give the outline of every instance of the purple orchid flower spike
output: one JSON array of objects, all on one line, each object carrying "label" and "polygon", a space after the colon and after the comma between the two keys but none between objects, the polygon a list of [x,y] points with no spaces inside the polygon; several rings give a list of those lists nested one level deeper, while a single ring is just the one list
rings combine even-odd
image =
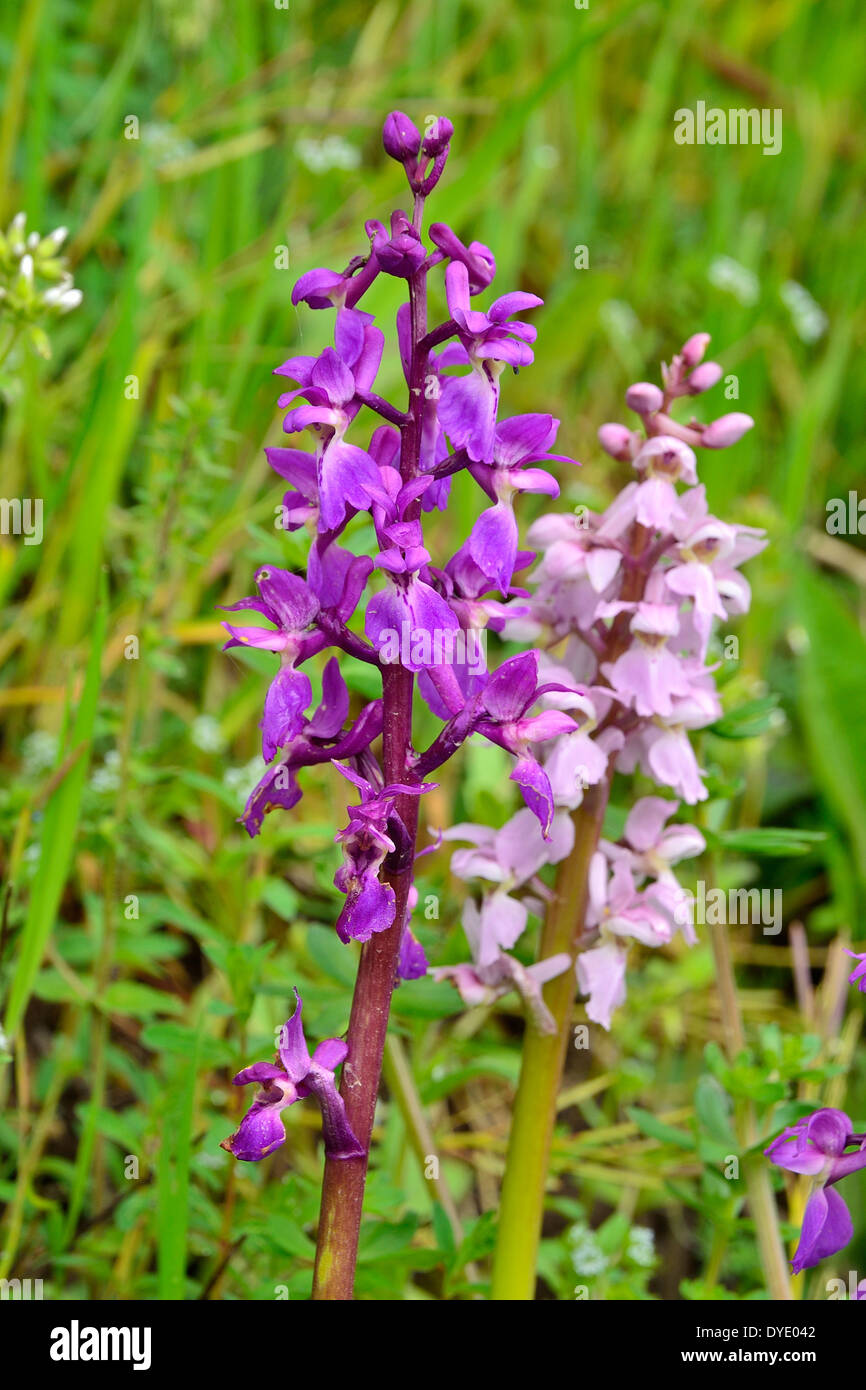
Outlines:
[{"label": "purple orchid flower spike", "polygon": [[232,1080],[235,1085],[259,1084],[262,1088],[235,1133],[221,1143],[221,1147],[238,1159],[250,1162],[261,1161],[287,1140],[281,1112],[298,1100],[313,1094],[321,1107],[325,1151],[328,1158],[343,1159],[363,1157],[365,1152],[348,1124],[344,1103],[337,1090],[334,1072],[347,1056],[347,1044],[336,1037],[322,1041],[310,1058],[303,1031],[301,998],[296,988],[296,1009],[281,1030],[276,1061],[272,1063],[257,1063],[240,1071]]},{"label": "purple orchid flower spike", "polygon": [[[792,1262],[792,1269],[795,1274],[840,1251],[853,1239],[853,1226],[847,1205],[834,1186],[841,1179],[866,1168],[866,1134],[853,1133],[853,1124],[845,1112],[830,1107],[816,1111],[785,1130],[764,1152],[771,1162],[794,1173],[810,1175],[820,1183],[811,1194],[806,1206],[800,1240]],[[845,1153],[853,1145],[857,1146],[853,1152]]]}]

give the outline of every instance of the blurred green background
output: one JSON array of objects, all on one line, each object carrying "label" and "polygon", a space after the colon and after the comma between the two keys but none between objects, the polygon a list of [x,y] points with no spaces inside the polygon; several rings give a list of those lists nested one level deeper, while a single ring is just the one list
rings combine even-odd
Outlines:
[{"label": "blurred green background", "polygon": [[[366,245],[362,224],[404,201],[401,171],[380,150],[381,121],[391,107],[454,120],[452,156],[429,213],[495,249],[498,293],[518,286],[544,296],[535,363],[503,391],[505,413],[546,409],[562,419],[558,446],[585,465],[564,479],[563,506],[602,506],[627,477],[595,444],[598,424],[627,417],[621,396],[700,329],[740,391],[735,405],[712,392],[707,410],[744,409],[758,422],[742,443],[703,464],[711,506],[727,519],[767,526],[773,544],[748,570],[755,596],[724,697],[730,707],[777,692],[780,709],[756,737],[704,749],[723,795],[710,813],[732,830],[764,824],[827,831],[807,854],[726,859],[727,882],[785,889],[786,933],[778,941],[734,933],[757,1080],[712,1070],[720,1023],[708,948],[672,949],[635,965],[615,1030],[569,1064],[539,1296],[567,1298],[581,1281],[599,1298],[761,1295],[753,1240],[735,1191],[706,1173],[727,1142],[730,1099],[751,1086],[767,1135],[784,1123],[783,1106],[822,1097],[866,1115],[858,996],[845,997],[840,942],[859,939],[866,877],[866,553],[862,535],[827,535],[826,501],[863,487],[864,70],[860,5],[799,0],[647,3],[350,3],[25,0],[0,20],[0,228],[24,210],[28,231],[70,227],[66,251],[84,303],[47,323],[50,361],[1,300],[2,497],[44,499],[43,544],[0,535],[3,927],[0,981],[6,1020],[0,1197],[6,1204],[2,1274],[43,1276],[51,1298],[306,1297],[320,1166],[315,1113],[292,1111],[289,1146],[256,1169],[234,1164],[216,1147],[240,1113],[227,1079],[241,1062],[265,1056],[298,983],[314,1037],[345,1029],[355,961],[333,938],[335,833],[346,801],[328,772],[311,772],[301,807],[250,842],[235,820],[259,767],[257,726],[271,658],[245,651],[222,655],[216,606],[245,594],[260,563],[304,565],[304,539],[273,530],[280,491],[261,451],[281,438],[272,368],[329,340],[330,316],[290,307],[291,283],[313,265],[340,269]],[[496,1017],[462,1015],[449,987],[426,981],[400,990],[358,1284],[362,1298],[464,1298],[485,1266],[519,1055],[520,1024],[513,1001]],[[674,144],[674,110],[707,106],[782,108],[783,150]],[[502,761],[473,746],[424,805],[428,825],[505,816]],[[462,959],[459,885],[442,855],[423,860],[421,890],[440,895],[441,919],[418,926],[433,962]],[[410,1113],[417,1092],[428,1116],[450,1195],[425,1181]],[[819,1003],[794,993],[788,926],[805,922]],[[478,499],[464,486],[429,547],[442,558],[470,528]],[[381,276],[365,302],[389,328],[401,286]],[[866,1262],[865,1203],[843,1268]],[[402,391],[392,338],[377,389]],[[349,671],[356,698],[371,694],[368,673]],[[823,1274],[799,1290],[823,1298]]]}]

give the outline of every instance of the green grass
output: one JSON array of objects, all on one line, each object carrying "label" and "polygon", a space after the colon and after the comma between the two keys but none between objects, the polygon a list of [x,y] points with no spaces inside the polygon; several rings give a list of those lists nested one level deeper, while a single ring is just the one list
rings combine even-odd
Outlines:
[{"label": "green grass", "polygon": [[[245,594],[260,562],[303,564],[303,543],[273,532],[276,488],[261,449],[281,437],[272,367],[327,340],[329,316],[290,307],[292,281],[312,265],[344,266],[363,246],[364,219],[385,217],[402,194],[398,169],[380,153],[379,127],[390,107],[453,118],[453,154],[431,212],[496,250],[500,292],[519,285],[543,295],[535,366],[507,384],[505,411],[550,410],[563,420],[558,445],[584,464],[565,480],[563,506],[602,505],[626,478],[594,442],[599,423],[624,418],[623,391],[704,328],[740,395],[717,408],[748,410],[756,430],[704,469],[710,503],[726,517],[769,528],[772,547],[748,568],[755,595],[726,706],[778,691],[784,720],[749,742],[707,747],[719,776],[744,783],[724,811],[730,828],[765,824],[829,832],[804,855],[761,861],[760,883],[784,887],[791,915],[805,922],[819,971],[837,938],[863,939],[865,816],[863,537],[826,537],[825,502],[863,485],[863,65],[859,6],[840,0],[829,13],[807,0],[535,5],[458,0],[235,6],[219,0],[161,0],[144,6],[28,0],[0,20],[0,227],[22,207],[40,232],[65,223],[83,304],[51,330],[51,362],[12,357],[3,368],[1,495],[44,498],[43,546],[0,536],[3,871],[9,893],[0,996],[15,1057],[5,1069],[0,1178],[12,1272],[44,1274],[52,1298],[251,1298],[306,1297],[321,1159],[314,1112],[291,1112],[291,1144],[261,1168],[232,1167],[217,1146],[240,1112],[228,1078],[242,1062],[265,1056],[297,983],[318,1037],[346,1028],[350,954],[332,951],[334,844],[343,793],[325,770],[310,773],[300,818],[271,819],[255,843],[236,825],[269,663],[220,652],[217,605]],[[707,947],[643,960],[613,1034],[571,1061],[544,1257],[545,1294],[571,1296],[566,1230],[590,1216],[610,1248],[600,1297],[643,1296],[624,1230],[652,1224],[659,1244],[653,1295],[682,1297],[668,1254],[689,1225],[689,1279],[704,1279],[705,1261],[741,1296],[759,1287],[753,1243],[737,1236],[736,1212],[672,1134],[702,1135],[694,1094],[719,1027]],[[359,1289],[364,1298],[466,1296],[465,1264],[485,1271],[520,1037],[515,1017],[462,1018],[448,988],[427,983],[399,991],[395,1014],[468,1242],[449,1244],[396,1098],[384,1104]],[[770,1072],[767,1027],[802,1036],[786,947],[737,940],[746,1029]],[[781,107],[785,142],[776,159],[753,147],[679,147],[672,141],[675,108],[707,105]],[[501,764],[474,752],[448,770],[427,820],[504,816]],[[434,962],[461,960],[461,890],[442,855],[421,861],[424,891],[440,895],[440,921],[421,923]],[[864,1066],[850,1034],[822,1045],[834,1102],[866,1115]],[[806,287],[828,322],[815,342],[801,338],[781,292],[791,279]],[[440,555],[469,529],[478,500],[458,486],[453,511],[431,538]],[[752,297],[715,284],[717,259],[729,256],[755,278]],[[866,1205],[854,1188],[853,1268],[866,1257]],[[381,277],[365,305],[389,320],[400,288]],[[317,170],[309,149],[335,136],[348,166]],[[392,343],[378,383],[383,395],[401,389]],[[788,1060],[787,1097],[807,1094]],[[588,246],[589,269],[574,269],[575,246]],[[784,1121],[768,1102],[766,1132]]]}]

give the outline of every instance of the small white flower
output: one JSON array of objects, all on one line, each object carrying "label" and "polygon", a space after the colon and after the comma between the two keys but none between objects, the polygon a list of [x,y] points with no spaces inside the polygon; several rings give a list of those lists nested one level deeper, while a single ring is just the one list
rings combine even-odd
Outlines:
[{"label": "small white flower", "polygon": [[58,301],[58,305],[63,313],[69,312],[80,305],[83,299],[83,295],[81,290],[77,288],[70,288],[63,291]]},{"label": "small white flower", "polygon": [[708,270],[708,279],[713,286],[732,294],[741,304],[750,305],[756,302],[759,296],[760,286],[756,274],[730,256],[719,256],[712,261]]},{"label": "small white flower", "polygon": [[90,780],[91,788],[100,793],[105,793],[117,790],[120,786],[120,775],[121,759],[118,750],[110,750],[105,757],[103,766],[94,771]]},{"label": "small white flower", "polygon": [[568,1238],[571,1249],[572,1266],[577,1274],[590,1276],[602,1273],[607,1268],[608,1258],[601,1249],[594,1234],[585,1223],[577,1223],[570,1229]]},{"label": "small white flower", "polygon": [[191,740],[196,747],[206,752],[217,752],[224,746],[225,741],[218,721],[212,715],[202,714],[194,720],[190,730]]},{"label": "small white flower", "polygon": [[628,1256],[635,1264],[647,1268],[652,1268],[656,1261],[655,1248],[655,1233],[650,1227],[637,1227],[631,1228],[627,1249]]},{"label": "small white flower", "polygon": [[826,331],[828,324],[827,316],[807,289],[796,281],[785,281],[780,290],[780,297],[792,316],[795,331],[802,341],[810,344],[817,341]]},{"label": "small white flower", "polygon": [[54,250],[58,250],[65,240],[68,234],[68,230],[65,226],[61,226],[55,229],[44,238],[44,242],[50,244],[50,248]]},{"label": "small white flower", "polygon": [[39,774],[52,768],[56,764],[59,747],[57,735],[44,730],[36,730],[25,737],[22,743],[22,763],[25,771],[29,774]]}]

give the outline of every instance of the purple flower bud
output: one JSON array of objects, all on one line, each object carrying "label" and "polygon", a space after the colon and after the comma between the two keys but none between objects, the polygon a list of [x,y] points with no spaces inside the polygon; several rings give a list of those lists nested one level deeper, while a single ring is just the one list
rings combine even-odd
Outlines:
[{"label": "purple flower bud", "polygon": [[383,143],[386,153],[395,160],[404,164],[418,157],[421,145],[421,135],[412,121],[404,112],[392,111],[386,119],[383,128]]},{"label": "purple flower bud", "polygon": [[482,243],[473,241],[467,248],[446,223],[432,223],[429,228],[430,239],[445,255],[466,265],[469,281],[469,295],[475,295],[487,288],[495,277],[496,269],[495,257],[490,249]]},{"label": "purple flower bud", "polygon": [[422,147],[424,155],[434,158],[444,151],[448,146],[453,134],[453,124],[447,117],[438,117],[434,122],[430,130],[425,133]]},{"label": "purple flower bud", "polygon": [[625,398],[626,402],[630,409],[643,416],[652,413],[661,409],[664,399],[661,389],[652,383],[641,382],[635,384],[628,388]]},{"label": "purple flower bud", "polygon": [[702,360],[711,339],[711,335],[704,333],[698,333],[691,336],[683,346],[679,355],[686,367],[694,367]]},{"label": "purple flower bud", "polygon": [[720,380],[722,373],[722,368],[720,364],[711,361],[700,364],[689,376],[686,383],[689,394],[698,394],[712,388]]},{"label": "purple flower bud", "polygon": [[599,428],[598,435],[599,442],[604,450],[613,458],[624,461],[631,458],[631,442],[632,432],[622,425],[614,423],[606,423]]},{"label": "purple flower bud", "polygon": [[312,309],[333,308],[344,291],[345,281],[343,275],[325,268],[317,268],[307,272],[300,277],[293,288],[291,299],[293,306],[305,301]]},{"label": "purple flower bud", "polygon": [[733,412],[720,417],[704,429],[701,440],[702,446],[710,448],[723,448],[731,446],[740,440],[746,432],[753,427],[755,421],[748,415],[741,412]]},{"label": "purple flower bud", "polygon": [[406,278],[410,277],[424,261],[427,253],[417,230],[402,212],[395,212],[391,219],[391,238],[384,243],[374,242],[376,258],[381,269],[391,275]]}]

